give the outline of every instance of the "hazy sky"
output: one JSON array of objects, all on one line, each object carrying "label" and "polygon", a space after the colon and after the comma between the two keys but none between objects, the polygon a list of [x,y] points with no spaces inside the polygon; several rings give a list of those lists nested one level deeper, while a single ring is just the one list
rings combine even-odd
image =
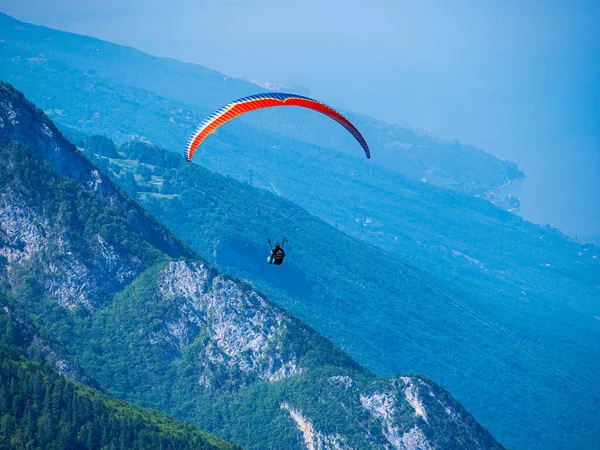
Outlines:
[{"label": "hazy sky", "polygon": [[235,76],[301,85],[309,88],[312,94],[338,107],[427,130],[442,138],[456,138],[492,151],[497,156],[515,161],[529,174],[522,193],[523,215],[531,220],[551,224],[580,237],[600,235],[600,1],[510,1],[458,0],[454,1],[350,0],[220,0],[144,0],[75,1],[71,0],[0,0],[0,10],[26,21],[90,35],[138,48],[151,53],[199,63]]}]

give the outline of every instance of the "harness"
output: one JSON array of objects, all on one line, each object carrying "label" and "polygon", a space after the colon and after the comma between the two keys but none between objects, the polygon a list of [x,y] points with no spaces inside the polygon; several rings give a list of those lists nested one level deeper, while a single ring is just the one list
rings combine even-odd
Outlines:
[{"label": "harness", "polygon": [[[269,262],[269,263],[277,265],[281,265],[283,261],[285,256],[285,252],[282,247],[285,242],[285,238],[280,247],[278,244],[274,250],[271,246],[271,248],[271,256]],[[268,241],[270,245],[272,244],[271,243],[270,238]]]},{"label": "harness", "polygon": [[273,252],[273,264],[279,265],[283,262],[285,255],[284,250],[280,248]]}]

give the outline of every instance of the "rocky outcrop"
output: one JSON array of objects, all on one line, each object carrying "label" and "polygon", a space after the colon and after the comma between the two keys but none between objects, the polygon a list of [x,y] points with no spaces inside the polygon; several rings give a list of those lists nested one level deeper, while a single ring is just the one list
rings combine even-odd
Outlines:
[{"label": "rocky outcrop", "polygon": [[301,372],[298,352],[286,345],[285,336],[292,322],[284,312],[253,291],[208,269],[203,262],[176,261],[168,264],[158,288],[163,300],[172,306],[170,315],[160,330],[151,334],[149,338],[152,343],[167,341],[177,353],[201,334],[205,343],[199,356],[203,361],[203,370],[199,375],[199,381],[209,389],[217,382],[223,384],[223,374],[231,381],[238,383],[260,380],[275,381]]},{"label": "rocky outcrop", "polygon": [[22,201],[7,193],[0,196],[0,255],[7,259],[10,264],[24,259],[28,259],[42,248],[46,241],[46,236],[50,228],[48,221],[37,214]]},{"label": "rocky outcrop", "polygon": [[10,284],[18,283],[15,279],[33,271],[37,276],[37,280],[48,296],[67,308],[80,306],[88,310],[93,310],[101,298],[109,293],[118,291],[140,273],[142,266],[140,259],[134,255],[121,253],[97,234],[87,242],[85,255],[75,249],[68,232],[63,226],[59,226],[28,205],[25,199],[6,188],[0,187],[0,253],[7,261],[6,277]]},{"label": "rocky outcrop", "polygon": [[[370,395],[360,395],[361,405],[381,424],[381,433],[392,448],[400,450],[409,449],[429,450],[433,448],[429,443],[422,430],[415,424],[407,430],[403,430],[399,423],[401,423],[396,416],[398,407],[402,408],[407,401],[414,409],[414,395],[407,395],[407,390],[403,391],[405,395],[403,399],[402,392],[391,391],[380,393],[376,392]],[[425,417],[425,410],[421,407],[415,408],[415,415]]]},{"label": "rocky outcrop", "polygon": [[299,411],[291,407],[286,403],[282,403],[281,408],[289,412],[290,415],[296,424],[299,431],[301,431],[303,440],[307,450],[326,450],[324,449],[340,450],[345,449],[350,450],[353,448],[346,444],[344,439],[341,435],[337,434],[330,435],[319,432],[308,418],[304,417]]}]

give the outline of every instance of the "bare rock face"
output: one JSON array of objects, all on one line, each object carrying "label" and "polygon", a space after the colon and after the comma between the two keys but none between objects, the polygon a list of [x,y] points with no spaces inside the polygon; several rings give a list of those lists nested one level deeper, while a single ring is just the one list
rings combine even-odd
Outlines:
[{"label": "bare rock face", "polygon": [[[378,380],[367,386],[361,388],[347,376],[335,376],[329,380],[341,383],[350,391],[345,401],[349,404],[354,400],[359,400],[360,405],[370,418],[363,422],[361,433],[366,447],[403,450],[431,450],[435,448],[472,448],[481,449],[490,447],[489,436],[480,429],[472,419],[466,420],[456,411],[460,406],[453,401],[447,403],[437,398],[436,393],[440,388],[420,378],[404,377],[392,379],[385,383]],[[321,432],[308,415],[286,402],[279,406],[288,412],[301,432],[307,449],[347,449],[352,448],[344,435]],[[460,440],[441,444],[435,431],[441,427],[448,427],[449,422],[460,434]]]},{"label": "bare rock face", "polygon": [[95,308],[98,300],[107,294],[116,292],[138,275],[142,266],[141,261],[133,255],[119,253],[97,233],[88,243],[86,255],[74,250],[66,229],[53,223],[33,208],[31,208],[23,198],[7,189],[0,187],[0,253],[7,261],[7,277],[10,284],[17,283],[14,277],[21,277],[31,270],[35,270],[38,282],[43,288],[48,296],[67,308],[79,306],[91,311]]},{"label": "bare rock face", "polygon": [[74,145],[68,142],[48,117],[25,98],[22,93],[16,90],[9,84],[0,81],[0,147],[10,143],[15,143],[28,149],[31,154],[41,162],[49,164],[57,174],[76,183],[88,191],[98,194],[110,203],[118,200],[126,202],[135,218],[132,224],[136,232],[140,234],[151,244],[171,257],[191,256],[190,252],[180,242],[174,241],[165,228],[145,212],[141,207],[131,200],[104,174],[79,151]]},{"label": "bare rock face", "polygon": [[9,263],[17,262],[24,259],[28,259],[42,248],[45,242],[45,237],[50,227],[47,220],[37,214],[22,201],[7,193],[0,196],[0,255],[6,258]]},{"label": "bare rock face", "polygon": [[252,380],[275,381],[299,373],[298,356],[293,350],[284,354],[285,335],[292,322],[284,312],[250,289],[241,287],[238,283],[211,272],[204,263],[196,262],[179,261],[170,262],[158,287],[163,300],[171,304],[175,311],[168,319],[161,330],[152,334],[149,339],[154,343],[162,340],[170,343],[175,351],[180,351],[202,334],[205,344],[199,358],[203,360],[204,370],[199,375],[199,382],[209,388],[224,381],[222,375],[229,372],[232,379],[245,383]]},{"label": "bare rock face", "polygon": [[302,437],[306,446],[307,450],[319,450],[330,449],[335,450],[350,449],[351,447],[347,445],[343,436],[339,434],[325,434],[318,431],[310,420],[302,415],[299,411],[291,407],[286,403],[282,403],[280,407],[284,410],[288,411],[291,417],[294,421],[299,431],[302,431]]},{"label": "bare rock face", "polygon": [[[109,296],[121,290],[139,275],[152,261],[142,259],[153,249],[172,257],[191,256],[191,252],[179,242],[160,224],[121,191],[71,144],[62,135],[45,115],[8,84],[0,82],[0,140],[2,183],[0,187],[0,258],[0,277],[11,286],[18,284],[18,280],[28,276],[33,279],[47,295],[66,308],[81,307],[91,312]],[[134,236],[139,245],[123,244],[122,240],[134,242],[127,236]]]}]

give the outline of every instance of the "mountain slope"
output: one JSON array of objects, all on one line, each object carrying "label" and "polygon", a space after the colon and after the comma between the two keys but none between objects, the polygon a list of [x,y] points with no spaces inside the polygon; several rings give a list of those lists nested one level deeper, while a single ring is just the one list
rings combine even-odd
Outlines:
[{"label": "mountain slope", "polygon": [[[352,240],[337,239],[311,222],[294,230],[289,266],[275,276],[258,262],[263,260],[266,210],[275,211],[273,233],[289,230],[284,221],[307,218],[274,196],[258,195],[200,170],[172,171],[173,160],[158,162],[135,151],[119,156],[100,152],[99,164],[134,195],[203,255],[214,254],[213,264],[253,281],[273,299],[295,312],[376,373],[424,372],[446,387],[498,437],[510,446],[526,448],[594,447],[600,445],[600,431],[594,421],[599,394],[594,382],[600,375],[598,315],[600,256],[597,247],[575,243],[551,228],[535,226],[473,197],[519,176],[512,168],[482,156],[482,152],[458,144],[436,143],[416,133],[377,122],[365,126],[378,131],[368,136],[376,154],[395,153],[380,160],[387,170],[354,159],[332,149],[296,143],[280,133],[264,133],[260,129],[281,130],[273,116],[225,126],[207,142],[197,161],[206,167],[284,195],[339,228],[380,248],[367,250]],[[216,106],[252,86],[229,88],[236,81],[200,67],[159,59],[99,41],[7,21],[2,71],[22,84],[58,121],[90,131],[106,133],[123,143],[133,135],[179,151],[194,123]],[[318,140],[324,146],[337,145],[342,151],[352,151],[351,143],[332,128],[332,140]],[[346,271],[356,279],[364,267],[368,282],[347,286],[341,282]],[[406,260],[419,267],[425,289],[405,273],[415,269]],[[468,192],[469,197],[437,188],[431,183]],[[320,128],[311,121],[305,131],[308,136]],[[137,71],[151,62],[154,70]],[[315,176],[321,177],[318,191],[314,186]],[[296,130],[292,134],[296,140],[304,138]],[[236,195],[245,200],[238,208]],[[272,145],[284,150],[274,154]]]},{"label": "mountain slope", "polygon": [[0,448],[7,449],[35,448],[56,449],[81,449],[110,448],[126,450],[155,448],[172,449],[240,449],[197,429],[189,424],[185,424],[152,411],[111,398],[83,385],[69,381],[46,366],[26,360],[4,347],[0,347],[0,382],[2,421],[0,427]]},{"label": "mountain slope", "polygon": [[[600,373],[595,356],[598,331],[595,313],[594,274],[598,273],[597,250],[565,240],[556,231],[529,224],[482,201],[470,200],[433,188],[418,190],[406,181],[393,180],[405,210],[429,210],[433,224],[417,221],[413,215],[400,218],[407,227],[394,245],[432,272],[424,274],[407,261],[339,232],[284,199],[210,172],[160,148],[137,142],[116,148],[106,144],[103,138],[81,139],[80,146],[131,195],[137,198],[152,212],[221,269],[247,280],[336,342],[367,367],[386,375],[409,370],[427,374],[451,389],[455,395],[477,412],[476,417],[516,446],[547,448],[549,442],[573,443],[572,432],[577,429],[581,447],[592,446],[598,438],[591,413],[599,400],[593,379]],[[269,220],[273,237],[285,233],[290,239],[286,264],[276,271],[264,264],[265,220]],[[488,243],[481,250],[460,239],[461,229]],[[377,236],[383,226],[360,221],[355,228]],[[453,248],[435,247],[435,243],[452,242]],[[342,208],[342,202],[328,207],[331,212]],[[517,241],[523,253],[509,250]],[[553,267],[540,266],[537,261],[551,261]],[[548,418],[559,415],[563,418],[559,424]],[[478,250],[478,260],[468,255]],[[515,425],[514,416],[524,418]],[[431,275],[438,272],[443,282]]]},{"label": "mountain slope", "polygon": [[[153,57],[139,51],[94,39],[23,23],[0,13],[0,78],[17,85],[56,120],[89,133],[107,133],[120,144],[134,136],[142,137],[169,148],[176,148],[184,143],[189,135],[207,114],[236,98],[263,91],[258,85],[226,76],[198,65],[187,64],[171,59]],[[358,115],[350,116],[379,153],[374,163],[416,179],[426,178],[428,182],[474,194],[495,196],[493,191],[509,181],[524,177],[515,164],[502,161],[479,149],[454,142],[443,142],[417,132]],[[277,115],[268,115],[266,120],[251,115],[242,119],[243,125],[236,126],[240,133],[246,135],[259,127],[278,132],[285,125]],[[302,128],[288,130],[300,141],[318,132],[322,123],[317,116],[303,116]],[[343,151],[350,151],[342,133],[334,133],[332,140],[323,135],[323,145]]]},{"label": "mountain slope", "polygon": [[0,292],[0,329],[3,333],[0,337],[0,345],[9,348],[16,350],[23,356],[35,362],[43,364],[53,369],[61,375],[73,381],[85,384],[95,388],[99,387],[98,383],[93,379],[85,375],[83,371],[66,348],[32,321],[21,309],[8,299],[4,293]]},{"label": "mountain slope", "polygon": [[110,397],[80,383],[98,387],[98,383],[83,374],[81,369],[64,347],[35,324],[27,314],[0,292],[0,358],[2,362],[0,369],[0,448],[45,448],[94,449],[101,445],[114,449],[154,448],[177,449],[239,449],[191,426],[149,410],[144,409]]},{"label": "mountain slope", "polygon": [[[70,174],[58,175],[44,153],[53,147],[36,141],[8,143],[17,133],[10,128],[30,130],[27,135],[44,128],[44,121],[36,120],[31,105],[6,84],[0,90],[4,128],[0,128],[0,198],[5,216],[0,219],[3,283],[19,305],[76,357],[83,370],[94,377],[106,392],[190,421],[217,435],[250,448],[502,448],[449,394],[425,377],[397,377],[383,380],[360,366],[329,341],[243,283],[222,276],[187,249],[113,185],[108,196],[93,184],[79,184]],[[75,173],[96,172],[96,167],[81,158]],[[55,151],[71,161],[75,148],[66,145]],[[111,183],[99,173],[103,183]],[[14,112],[13,121],[5,119]]]}]

